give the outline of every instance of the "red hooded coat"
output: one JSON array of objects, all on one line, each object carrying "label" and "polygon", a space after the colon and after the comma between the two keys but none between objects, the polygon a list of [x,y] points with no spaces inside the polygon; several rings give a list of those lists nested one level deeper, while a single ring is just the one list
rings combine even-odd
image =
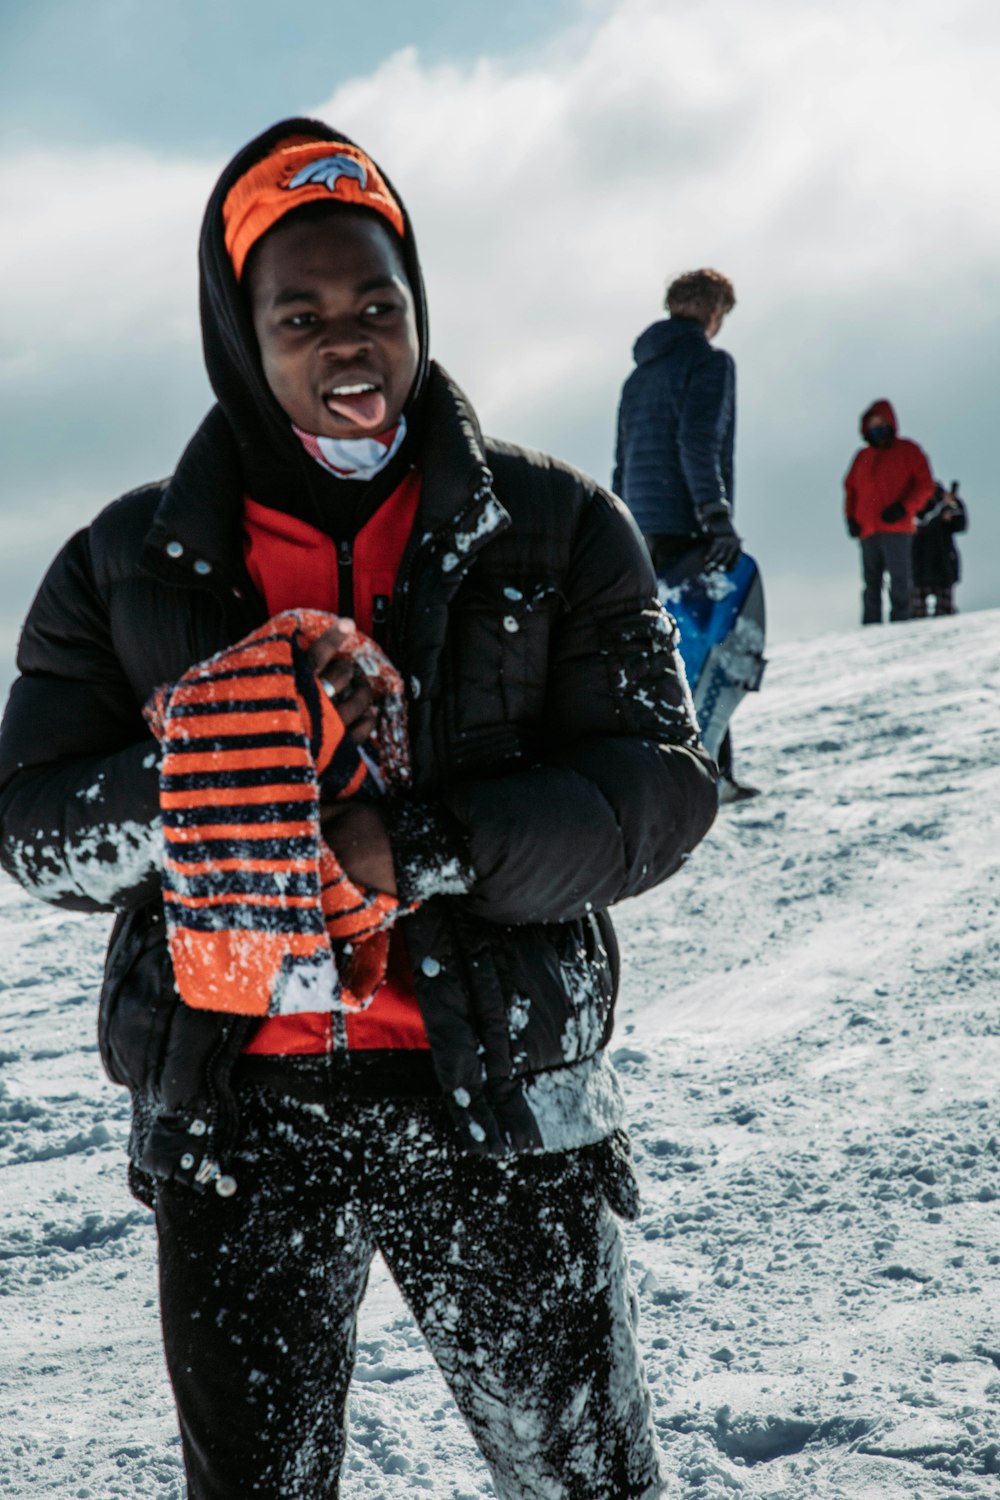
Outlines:
[{"label": "red hooded coat", "polygon": [[[914,518],[935,492],[935,484],[926,455],[915,442],[895,436],[886,449],[867,445],[855,455],[845,480],[845,508],[847,520],[859,524],[861,540],[877,533],[896,533],[913,534],[915,527]],[[896,414],[888,401],[880,400],[873,403],[861,417],[861,433],[875,420],[890,425],[895,435],[897,428]],[[897,521],[887,522],[882,519],[882,512],[895,502],[901,502],[906,514]]]}]

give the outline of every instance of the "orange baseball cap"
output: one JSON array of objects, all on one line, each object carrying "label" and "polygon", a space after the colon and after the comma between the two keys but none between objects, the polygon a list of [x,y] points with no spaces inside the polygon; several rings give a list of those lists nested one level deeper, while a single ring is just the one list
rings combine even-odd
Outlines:
[{"label": "orange baseball cap", "polygon": [[330,200],[373,210],[385,219],[402,239],[406,233],[403,212],[373,161],[356,146],[342,142],[299,137],[280,142],[273,151],[236,181],[223,202],[224,238],[237,281],[241,279],[247,256],[253,245],[287,213],[307,203]]}]

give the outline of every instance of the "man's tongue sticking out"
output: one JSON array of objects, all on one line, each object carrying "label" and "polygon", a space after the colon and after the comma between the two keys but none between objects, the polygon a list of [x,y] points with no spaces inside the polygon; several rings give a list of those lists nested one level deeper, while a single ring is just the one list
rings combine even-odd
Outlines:
[{"label": "man's tongue sticking out", "polygon": [[324,404],[333,416],[350,423],[360,432],[373,437],[386,427],[387,405],[383,392],[371,384],[356,383],[339,385],[327,392],[324,398]]}]

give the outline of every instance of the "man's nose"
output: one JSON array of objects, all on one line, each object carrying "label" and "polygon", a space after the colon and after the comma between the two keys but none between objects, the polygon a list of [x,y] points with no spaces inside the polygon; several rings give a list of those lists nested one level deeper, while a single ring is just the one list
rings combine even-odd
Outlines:
[{"label": "man's nose", "polygon": [[322,354],[338,360],[352,357],[369,348],[371,344],[370,334],[366,328],[353,319],[330,319],[323,325],[318,346]]}]

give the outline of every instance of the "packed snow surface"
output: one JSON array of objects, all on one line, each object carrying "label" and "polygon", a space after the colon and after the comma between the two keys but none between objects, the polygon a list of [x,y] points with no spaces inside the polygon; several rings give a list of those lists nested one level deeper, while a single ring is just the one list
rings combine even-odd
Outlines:
[{"label": "packed snow surface", "polygon": [[[645,1207],[628,1235],[658,1426],[677,1496],[687,1500],[756,1496],[850,1500],[936,1500],[995,1496],[1000,1469],[1000,1167],[997,895],[1000,611],[838,635],[774,649],[763,691],[735,719],[738,773],[765,794],[723,811],[713,831],[677,878],[619,913],[626,963],[614,1052],[626,1096]],[[183,1496],[182,1463],[159,1346],[152,1217],[128,1196],[124,1178],[125,1097],[101,1078],[93,1025],[106,922],[45,909],[6,881],[0,888],[0,1494],[18,1499]],[[383,1272],[374,1278],[362,1315],[344,1496],[472,1500],[494,1491],[400,1296]]]}]

